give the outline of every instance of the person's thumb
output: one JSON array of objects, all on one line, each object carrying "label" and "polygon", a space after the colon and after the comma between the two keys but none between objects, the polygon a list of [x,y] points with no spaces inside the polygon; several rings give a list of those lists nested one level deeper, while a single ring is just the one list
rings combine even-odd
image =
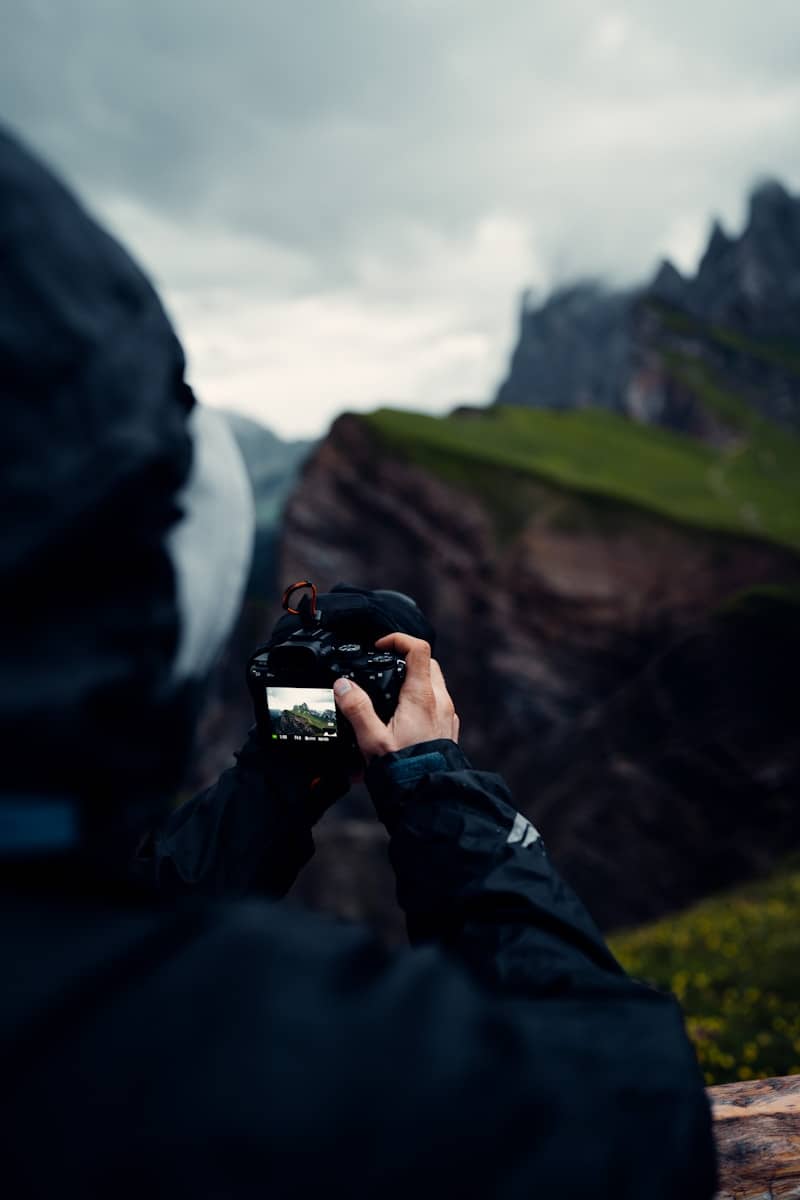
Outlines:
[{"label": "person's thumb", "polygon": [[351,725],[361,752],[366,760],[385,754],[392,748],[388,728],[378,716],[368,695],[360,686],[346,678],[338,678],[333,688],[337,706],[342,715]]}]

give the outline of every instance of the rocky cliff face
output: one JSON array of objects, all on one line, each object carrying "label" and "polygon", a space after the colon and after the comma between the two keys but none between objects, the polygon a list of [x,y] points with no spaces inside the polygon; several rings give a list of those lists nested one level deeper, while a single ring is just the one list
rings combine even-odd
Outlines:
[{"label": "rocky cliff face", "polygon": [[[689,529],[613,500],[579,494],[530,476],[476,462],[470,488],[452,485],[381,443],[367,421],[348,415],[340,419],[307,463],[287,507],[279,557],[281,579],[309,577],[325,588],[339,580],[404,590],[416,596],[439,630],[438,651],[462,720],[464,747],[477,766],[501,770],[513,788],[518,805],[539,823],[559,862],[605,925],[627,924],[668,909],[758,868],[776,852],[776,820],[764,820],[776,788],[782,797],[798,765],[787,760],[785,724],[757,717],[767,689],[763,676],[730,674],[738,634],[721,634],[707,616],[741,588],[800,583],[800,560],[789,551],[760,542]],[[366,907],[374,913],[385,868],[374,839],[360,835],[352,844]],[[502,489],[518,518],[501,526],[482,498],[492,490]],[[749,730],[737,769],[725,774],[740,727]],[[359,911],[359,897],[345,888],[337,902],[347,912]],[[782,679],[793,667],[774,652],[770,660]],[[716,773],[712,814],[705,793],[709,772]],[[332,830],[337,856],[345,853],[341,825]],[[326,890],[320,871],[309,885],[317,897]],[[720,842],[728,803],[736,819]],[[733,837],[738,845],[735,861],[721,852]],[[794,838],[793,817],[780,836]],[[380,882],[365,888],[364,875]]]},{"label": "rocky cliff face", "polygon": [[561,290],[536,309],[523,297],[519,336],[508,376],[497,393],[497,403],[556,408],[604,407],[646,422],[658,423],[716,441],[731,433],[730,399],[745,401],[756,411],[792,429],[800,428],[800,197],[792,197],[781,185],[772,181],[753,191],[746,228],[738,238],[730,237],[716,223],[695,277],[683,277],[670,262],[664,262],[649,285],[617,293],[596,284],[580,284]]}]

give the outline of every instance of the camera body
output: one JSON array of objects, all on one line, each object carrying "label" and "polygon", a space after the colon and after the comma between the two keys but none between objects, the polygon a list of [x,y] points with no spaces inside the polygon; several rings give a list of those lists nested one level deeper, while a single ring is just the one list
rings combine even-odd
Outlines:
[{"label": "camera body", "polygon": [[318,618],[292,633],[283,642],[257,650],[247,664],[247,680],[263,742],[272,751],[281,756],[301,755],[319,762],[322,768],[326,762],[351,763],[360,760],[357,744],[350,726],[337,711],[333,691],[333,682],[340,677],[349,677],[366,691],[381,719],[388,723],[396,707],[405,674],[405,660],[393,653],[376,649],[326,628]]}]

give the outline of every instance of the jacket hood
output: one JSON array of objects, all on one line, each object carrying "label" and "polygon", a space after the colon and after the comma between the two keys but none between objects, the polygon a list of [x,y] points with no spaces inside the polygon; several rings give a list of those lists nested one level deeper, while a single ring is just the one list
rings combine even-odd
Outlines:
[{"label": "jacket hood", "polygon": [[[184,380],[184,354],[152,285],[119,244],[96,224],[67,189],[9,134],[0,130],[0,375],[4,420],[0,452],[0,498],[4,519],[0,547],[0,729],[6,793],[79,796],[85,823],[134,825],[178,785],[190,744],[198,693],[186,655],[188,602],[179,596],[179,578],[192,579],[173,564],[193,463],[193,395]],[[195,619],[190,641],[199,635]]]}]

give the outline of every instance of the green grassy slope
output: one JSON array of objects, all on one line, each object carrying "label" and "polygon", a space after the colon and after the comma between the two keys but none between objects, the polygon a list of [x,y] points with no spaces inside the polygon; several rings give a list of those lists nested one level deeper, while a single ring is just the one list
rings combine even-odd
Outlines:
[{"label": "green grassy slope", "polygon": [[723,451],[655,426],[645,426],[601,410],[560,412],[512,407],[494,407],[475,415],[440,418],[382,408],[365,419],[382,441],[423,466],[469,488],[474,481],[485,489],[487,468],[501,468],[578,491],[625,502],[687,525],[757,537],[800,550],[800,440],[758,419],[749,423],[735,447]]},{"label": "green grassy slope", "polygon": [[708,1084],[777,1075],[800,1073],[800,860],[794,859],[772,877],[706,900],[682,914],[610,939],[611,948],[630,973],[675,993],[686,1014],[688,1028]]}]

